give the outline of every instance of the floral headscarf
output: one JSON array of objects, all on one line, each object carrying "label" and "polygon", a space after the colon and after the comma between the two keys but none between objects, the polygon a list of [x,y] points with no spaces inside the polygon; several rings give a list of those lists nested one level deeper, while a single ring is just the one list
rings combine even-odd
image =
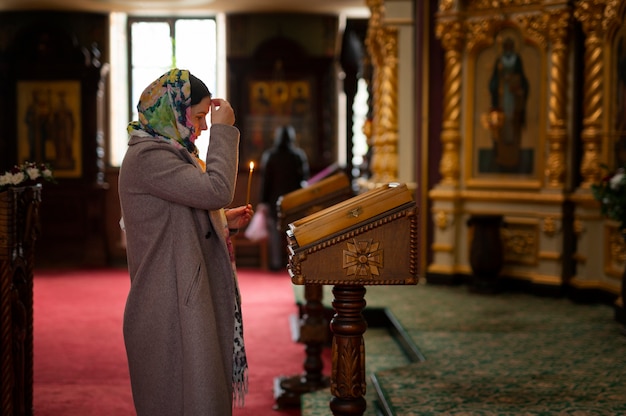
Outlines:
[{"label": "floral headscarf", "polygon": [[172,69],[150,84],[142,93],[137,108],[140,120],[129,123],[127,130],[131,134],[136,131],[143,131],[151,135],[179,145],[187,149],[192,154],[198,157],[198,150],[194,143],[197,137],[191,118],[191,90],[190,75],[188,70]]}]

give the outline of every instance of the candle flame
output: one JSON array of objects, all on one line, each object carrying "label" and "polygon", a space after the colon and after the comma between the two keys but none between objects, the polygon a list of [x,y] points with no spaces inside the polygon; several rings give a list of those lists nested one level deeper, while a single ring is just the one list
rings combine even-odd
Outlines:
[{"label": "candle flame", "polygon": [[251,173],[254,169],[254,162],[250,162],[250,165],[249,165]]}]

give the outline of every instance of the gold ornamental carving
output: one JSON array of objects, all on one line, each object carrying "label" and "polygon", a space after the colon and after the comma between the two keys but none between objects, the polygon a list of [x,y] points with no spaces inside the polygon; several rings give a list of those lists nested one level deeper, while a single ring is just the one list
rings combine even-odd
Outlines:
[{"label": "gold ornamental carving", "polygon": [[445,211],[441,210],[435,214],[435,223],[437,227],[441,230],[445,230],[448,227],[449,223],[448,216]]},{"label": "gold ornamental carving", "polygon": [[580,237],[585,230],[584,222],[578,218],[574,220],[573,225],[574,234],[578,237]]},{"label": "gold ornamental carving", "polygon": [[502,232],[503,240],[505,248],[505,253],[504,257],[506,263],[512,263],[532,265],[537,264],[537,256],[539,245],[538,226],[519,224],[508,224],[506,228]]},{"label": "gold ornamental carving", "polygon": [[498,26],[503,20],[503,16],[499,15],[495,15],[488,19],[484,19],[484,18],[467,21],[466,27],[468,35],[466,40],[467,50],[471,51],[480,46],[481,45],[489,45],[493,43],[494,28]]},{"label": "gold ornamental carving", "polygon": [[383,24],[384,12],[384,0],[368,0],[371,16],[369,20],[368,32],[365,42],[373,67],[372,81],[373,101],[371,135],[372,154],[371,158],[372,182],[379,183],[397,181],[398,147],[398,123],[397,119],[398,85],[398,47],[397,43],[398,31],[396,27]]},{"label": "gold ornamental carving", "polygon": [[477,0],[473,1],[469,1],[470,5],[467,7],[475,10],[496,9],[496,10],[509,7],[525,6],[540,5],[543,3],[543,0]]},{"label": "gold ornamental carving", "polygon": [[546,36],[549,24],[549,17],[544,13],[537,12],[533,13],[528,13],[515,16],[513,18],[516,22],[524,31],[526,37],[534,41],[537,45],[543,49],[547,49],[548,43]]},{"label": "gold ornamental carving", "polygon": [[602,20],[605,32],[616,29],[620,27],[622,23],[619,12],[621,5],[622,7],[623,0],[606,0],[606,6],[603,13],[604,16]]},{"label": "gold ornamental carving", "polygon": [[544,234],[550,237],[552,237],[556,234],[557,230],[557,225],[555,219],[556,218],[549,216],[551,217],[546,217],[543,222],[543,230]]},{"label": "gold ornamental carving", "polygon": [[439,5],[439,11],[441,12],[452,11],[455,5],[455,0],[440,0]]},{"label": "gold ornamental carving", "polygon": [[[574,14],[577,20],[582,24],[584,32],[588,34],[593,33],[603,38],[605,27],[604,17],[607,4],[607,0],[581,0],[576,3],[576,7]],[[613,1],[609,3],[617,3]]]}]

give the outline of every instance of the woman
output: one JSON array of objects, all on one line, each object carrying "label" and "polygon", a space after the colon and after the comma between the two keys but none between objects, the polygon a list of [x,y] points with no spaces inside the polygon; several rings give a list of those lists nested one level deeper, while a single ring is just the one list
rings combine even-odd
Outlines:
[{"label": "woman", "polygon": [[[131,284],[124,315],[124,335],[134,401],[138,416],[207,415],[231,415],[233,399],[241,403],[247,390],[247,365],[244,347],[239,297],[229,233],[248,224],[252,214],[251,205],[224,210],[233,201],[238,165],[239,130],[234,126],[234,111],[226,100],[212,98],[206,86],[186,70],[175,69],[166,73],[147,87],[141,95],[138,106],[139,120],[129,123],[129,146],[120,170],[119,193],[127,244],[127,255]],[[206,116],[211,113],[210,143],[204,163],[199,159],[194,141],[207,126]]]}]

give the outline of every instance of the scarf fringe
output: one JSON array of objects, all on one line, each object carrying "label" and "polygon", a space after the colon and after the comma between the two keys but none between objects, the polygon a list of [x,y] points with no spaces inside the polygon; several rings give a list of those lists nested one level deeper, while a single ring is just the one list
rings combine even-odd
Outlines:
[{"label": "scarf fringe", "polygon": [[248,373],[247,368],[245,368],[242,381],[238,381],[233,383],[233,407],[243,408],[245,404],[245,397],[248,392]]}]

